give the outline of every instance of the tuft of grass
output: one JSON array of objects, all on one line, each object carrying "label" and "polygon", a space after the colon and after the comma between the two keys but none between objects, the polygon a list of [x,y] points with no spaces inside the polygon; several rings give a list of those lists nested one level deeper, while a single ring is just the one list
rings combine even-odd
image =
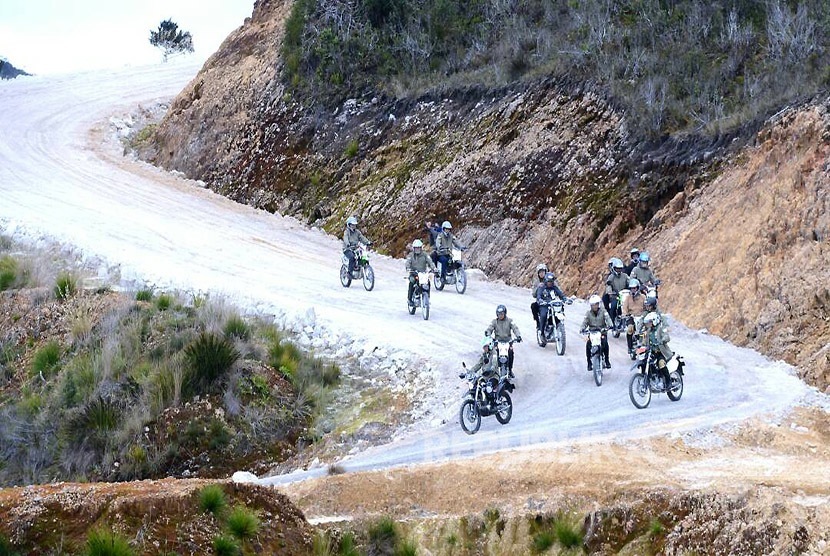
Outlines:
[{"label": "tuft of grass", "polygon": [[370,541],[373,545],[388,544],[395,545],[398,537],[397,527],[393,519],[387,516],[382,518],[368,529],[368,533]]},{"label": "tuft of grass", "polygon": [[62,356],[62,350],[60,344],[55,341],[50,341],[37,350],[33,358],[31,366],[31,372],[32,376],[42,376],[47,380],[58,371],[60,367],[60,360]]},{"label": "tuft of grass", "polygon": [[583,544],[583,538],[581,532],[571,523],[565,519],[559,519],[554,524],[554,531],[556,538],[560,544],[567,548],[574,548]]},{"label": "tuft of grass", "polygon": [[213,539],[213,549],[216,556],[237,556],[241,553],[241,549],[237,541],[232,537],[224,535],[219,535]]},{"label": "tuft of grass", "polygon": [[172,303],[172,297],[167,294],[160,294],[156,300],[156,306],[159,311],[166,311],[171,307]]},{"label": "tuft of grass", "polygon": [[14,551],[13,547],[11,543],[4,535],[0,534],[0,556],[17,556],[18,552]]},{"label": "tuft of grass", "polygon": [[329,475],[336,475],[343,474],[345,473],[345,469],[340,465],[335,463],[333,463],[329,465],[328,470],[327,470]]},{"label": "tuft of grass", "polygon": [[184,381],[183,388],[188,395],[201,394],[211,389],[217,380],[225,375],[239,358],[239,353],[227,339],[208,332],[203,332],[184,349],[184,356],[188,371]]},{"label": "tuft of grass", "polygon": [[153,298],[153,291],[148,288],[144,288],[137,292],[135,297],[136,301],[150,302]]},{"label": "tuft of grass", "polygon": [[101,530],[94,530],[88,536],[84,553],[85,556],[134,556],[135,552],[130,546],[126,539],[112,532]]},{"label": "tuft of grass", "polygon": [[10,256],[5,256],[0,259],[0,291],[12,288],[17,280],[18,265],[16,260]]},{"label": "tuft of grass", "polygon": [[227,501],[223,489],[218,485],[208,485],[199,490],[199,504],[200,510],[204,513],[210,513],[218,517],[227,507]]},{"label": "tuft of grass", "polygon": [[338,554],[335,550],[333,541],[326,531],[317,531],[314,537],[312,547],[312,556],[335,556]]},{"label": "tuft of grass", "polygon": [[251,327],[240,317],[233,314],[226,322],[223,331],[225,336],[230,339],[237,339],[245,341],[250,340],[251,334]]},{"label": "tuft of grass", "polygon": [[57,277],[53,291],[56,298],[60,300],[65,300],[74,295],[77,290],[77,278],[68,272],[63,272]]},{"label": "tuft of grass", "polygon": [[352,139],[347,145],[345,149],[344,154],[347,158],[354,158],[358,154],[359,150],[359,144],[357,139]]},{"label": "tuft of grass", "polygon": [[549,530],[543,530],[536,533],[533,538],[533,544],[532,544],[534,552],[539,553],[543,553],[553,546],[556,538],[553,532]]},{"label": "tuft of grass", "polygon": [[255,536],[259,529],[259,520],[255,513],[245,507],[237,506],[232,510],[227,519],[227,529],[236,538],[243,542]]},{"label": "tuft of grass", "polygon": [[652,537],[656,537],[661,535],[665,533],[665,526],[657,518],[653,518],[649,525],[649,535]]},{"label": "tuft of grass", "polygon": [[400,543],[394,550],[394,556],[417,556],[417,546],[413,541],[409,540],[405,540]]},{"label": "tuft of grass", "polygon": [[355,534],[351,531],[346,531],[341,536],[339,544],[339,556],[359,556],[359,552],[356,547]]}]

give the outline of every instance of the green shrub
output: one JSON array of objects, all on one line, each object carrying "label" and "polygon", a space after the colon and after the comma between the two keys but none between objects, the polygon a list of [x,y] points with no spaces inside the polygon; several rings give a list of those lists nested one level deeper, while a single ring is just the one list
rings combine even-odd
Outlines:
[{"label": "green shrub", "polygon": [[359,556],[359,551],[357,550],[354,533],[351,531],[346,531],[341,536],[339,544],[339,556]]},{"label": "green shrub", "polygon": [[344,154],[347,158],[354,158],[358,154],[359,150],[359,144],[356,138],[348,143],[345,149]]},{"label": "green shrub", "polygon": [[417,556],[417,547],[415,543],[411,540],[407,540],[402,542],[395,548],[394,555],[397,556]]},{"label": "green shrub", "polygon": [[88,430],[98,431],[105,434],[110,432],[116,429],[120,423],[121,419],[121,409],[114,402],[98,397],[89,402],[84,408],[82,415],[82,421]]},{"label": "green shrub", "polygon": [[190,396],[207,392],[212,388],[218,379],[222,378],[239,358],[239,353],[227,339],[208,332],[203,332],[184,349],[184,356],[188,371],[183,386],[185,393]]},{"label": "green shrub", "polygon": [[394,521],[391,517],[383,517],[369,528],[368,533],[370,542],[376,546],[384,544],[395,545],[398,538],[397,527]]},{"label": "green shrub", "polygon": [[67,272],[62,272],[57,278],[53,291],[56,298],[60,300],[65,300],[72,296],[77,290],[77,279],[71,274]]},{"label": "green shrub", "polygon": [[2,291],[13,287],[17,279],[18,264],[16,260],[9,256],[0,257],[0,291]]},{"label": "green shrub", "polygon": [[86,544],[85,556],[132,556],[136,553],[130,546],[126,539],[112,532],[101,530],[94,530],[88,536]]},{"label": "green shrub", "polygon": [[230,339],[237,339],[245,341],[249,340],[251,336],[251,331],[250,327],[241,317],[234,315],[227,320],[223,329],[224,335]]},{"label": "green shrub", "polygon": [[210,422],[208,434],[210,439],[208,445],[210,449],[215,451],[224,448],[230,443],[231,435],[228,429],[221,420],[214,418]]},{"label": "green shrub", "polygon": [[32,376],[42,376],[48,379],[59,370],[62,351],[60,344],[55,341],[50,341],[36,351],[32,361],[31,368]]},{"label": "green shrub", "polygon": [[317,531],[314,537],[312,547],[312,552],[313,556],[336,556],[337,553],[334,549],[334,545],[332,540],[326,532],[322,531]]},{"label": "green shrub", "polygon": [[537,553],[542,553],[548,550],[554,543],[556,538],[551,530],[543,530],[536,533],[533,537],[533,550]]},{"label": "green shrub", "polygon": [[214,538],[213,543],[214,553],[218,556],[237,556],[241,554],[241,550],[239,544],[234,538],[225,535],[221,535]]},{"label": "green shrub", "polygon": [[156,300],[156,306],[159,311],[166,311],[171,307],[172,303],[172,296],[165,294],[160,294]]},{"label": "green shrub", "polygon": [[4,535],[0,534],[0,556],[17,556],[18,552],[14,551],[13,547],[11,543]]},{"label": "green shrub", "polygon": [[208,485],[199,490],[199,504],[200,510],[204,513],[210,513],[217,517],[226,509],[227,505],[225,494],[221,486],[217,485]]},{"label": "green shrub", "polygon": [[573,548],[581,545],[583,541],[581,532],[571,523],[565,519],[559,519],[554,524],[554,532],[556,537],[560,544],[567,548]]},{"label": "green shrub", "polygon": [[153,297],[153,290],[146,288],[138,291],[135,297],[136,301],[150,302]]},{"label": "green shrub", "polygon": [[662,535],[665,531],[665,526],[658,520],[660,519],[654,518],[650,523],[649,528],[649,532],[650,536],[654,537]]},{"label": "green shrub", "polygon": [[232,510],[227,519],[227,527],[229,532],[235,537],[241,541],[247,540],[255,536],[259,529],[259,520],[255,513],[245,507],[237,506]]},{"label": "green shrub", "polygon": [[277,369],[290,380],[292,380],[303,357],[301,350],[294,344],[290,342],[277,340],[271,342],[268,351],[268,363],[273,367]]}]

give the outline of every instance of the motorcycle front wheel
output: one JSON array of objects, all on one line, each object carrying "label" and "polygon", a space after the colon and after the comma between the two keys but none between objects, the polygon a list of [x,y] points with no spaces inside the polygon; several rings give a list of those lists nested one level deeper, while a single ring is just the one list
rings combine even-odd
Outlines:
[{"label": "motorcycle front wheel", "polygon": [[474,401],[468,399],[463,402],[459,413],[459,421],[462,429],[468,434],[474,434],[479,430],[481,422],[481,416]]},{"label": "motorcycle front wheel", "polygon": [[441,277],[440,264],[439,267],[438,271],[434,274],[433,278],[433,282],[435,289],[439,291],[443,290],[444,286],[444,282]]},{"label": "motorcycle front wheel", "polygon": [[425,290],[421,295],[421,307],[422,315],[424,320],[428,320],[430,311],[430,304],[429,295]]},{"label": "motorcycle front wheel", "polygon": [[340,280],[343,287],[348,287],[351,285],[352,279],[351,275],[346,265],[342,265],[340,272]]},{"label": "motorcycle front wheel", "polygon": [[601,363],[601,359],[599,355],[594,355],[592,358],[592,362],[593,376],[595,383],[598,387],[602,385],[603,374]]},{"label": "motorcycle front wheel", "polygon": [[467,281],[466,272],[464,269],[457,269],[456,272],[456,276],[455,287],[458,294],[464,294],[466,290],[467,285]]},{"label": "motorcycle front wheel", "polygon": [[368,263],[363,268],[362,276],[363,282],[364,287],[366,291],[370,291],[374,288],[375,280],[373,269]]},{"label": "motorcycle front wheel", "polygon": [[621,333],[622,325],[621,319],[617,318],[614,321],[614,328],[612,333],[614,338],[619,338]]},{"label": "motorcycle front wheel", "polygon": [[540,347],[545,348],[547,343],[547,339],[546,339],[544,330],[541,330],[537,328],[537,332],[536,334],[537,338],[537,342]]},{"label": "motorcycle front wheel", "polygon": [[639,372],[632,376],[629,386],[629,394],[633,405],[639,409],[644,409],[649,405],[651,398],[651,390],[646,375]]},{"label": "motorcycle front wheel", "polygon": [[413,302],[412,300],[408,299],[407,304],[407,309],[410,315],[414,315],[416,311],[417,307]]},{"label": "motorcycle front wheel", "polygon": [[563,322],[557,323],[555,328],[554,333],[556,344],[556,350],[558,355],[560,356],[564,355],[566,346],[565,328]]},{"label": "motorcycle front wheel", "polygon": [[667,395],[671,401],[677,401],[681,398],[683,391],[684,386],[683,381],[683,377],[679,372],[675,371],[675,372],[670,373],[670,380],[671,384],[667,391]]},{"label": "motorcycle front wheel", "polygon": [[499,397],[496,403],[500,409],[494,414],[498,422],[503,425],[508,424],[512,417],[512,400],[510,396],[507,392],[503,392]]}]

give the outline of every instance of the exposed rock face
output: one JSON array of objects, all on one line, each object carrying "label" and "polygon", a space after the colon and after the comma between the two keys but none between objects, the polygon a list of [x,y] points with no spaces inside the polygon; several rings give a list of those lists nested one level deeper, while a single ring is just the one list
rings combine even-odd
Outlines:
[{"label": "exposed rock face", "polygon": [[822,346],[828,340],[826,274],[822,269],[827,239],[824,109],[816,107],[790,111],[758,133],[757,127],[714,138],[688,137],[650,145],[628,132],[625,115],[602,95],[582,84],[547,77],[497,90],[453,89],[416,98],[389,98],[372,94],[349,100],[334,110],[309,107],[290,95],[281,80],[283,24],[292,4],[283,0],[260,0],[245,25],[233,33],[173,104],[145,156],[167,168],[180,170],[239,202],[301,216],[338,234],[347,215],[356,214],[377,244],[393,255],[403,255],[406,243],[424,234],[423,223],[436,217],[453,221],[463,242],[469,244],[468,262],[491,276],[526,285],[537,262],[553,263],[567,292],[585,296],[600,288],[607,259],[637,245],[654,252],[657,274],[666,280],[660,303],[676,317],[812,369],[808,377],[826,387],[827,354],[796,360],[797,345]]},{"label": "exposed rock face", "polygon": [[27,76],[32,75],[18,68],[13,65],[7,60],[3,58],[0,58],[0,79],[13,79],[19,76]]}]

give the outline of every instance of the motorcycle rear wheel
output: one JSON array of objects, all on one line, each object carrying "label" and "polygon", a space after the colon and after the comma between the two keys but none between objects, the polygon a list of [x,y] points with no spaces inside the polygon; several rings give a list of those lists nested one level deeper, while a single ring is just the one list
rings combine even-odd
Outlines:
[{"label": "motorcycle rear wheel", "polygon": [[473,400],[468,399],[463,402],[459,412],[459,421],[462,429],[466,433],[471,435],[474,434],[479,430],[481,422],[481,416],[475,403]]},{"label": "motorcycle rear wheel", "polygon": [[421,307],[422,315],[424,320],[429,320],[430,306],[429,294],[426,291],[421,293]]},{"label": "motorcycle rear wheel", "polygon": [[456,274],[455,287],[458,294],[464,294],[467,286],[467,282],[466,271],[463,269],[456,270]]},{"label": "motorcycle rear wheel", "polygon": [[560,356],[564,355],[566,346],[566,340],[564,322],[560,322],[556,324],[554,331],[554,336],[556,343],[556,350],[558,355]]},{"label": "motorcycle rear wheel", "polygon": [[683,393],[684,384],[682,375],[676,371],[671,373],[670,372],[670,376],[671,386],[667,390],[667,395],[671,401],[678,401],[681,397]]},{"label": "motorcycle rear wheel", "polygon": [[497,405],[506,404],[505,408],[495,413],[495,416],[498,422],[503,425],[508,424],[512,417],[512,400],[510,396],[507,392],[503,392],[499,397],[496,403]]},{"label": "motorcycle rear wheel", "polygon": [[629,394],[633,405],[639,409],[644,409],[649,405],[651,398],[651,389],[645,374],[639,372],[632,376],[629,386]]},{"label": "motorcycle rear wheel", "polygon": [[366,291],[371,291],[374,287],[375,283],[375,279],[373,269],[370,264],[366,264],[363,268],[362,277],[364,287]]},{"label": "motorcycle rear wheel", "polygon": [[342,265],[340,272],[340,279],[342,286],[347,288],[351,285],[352,279],[351,273],[349,271],[347,265]]}]

